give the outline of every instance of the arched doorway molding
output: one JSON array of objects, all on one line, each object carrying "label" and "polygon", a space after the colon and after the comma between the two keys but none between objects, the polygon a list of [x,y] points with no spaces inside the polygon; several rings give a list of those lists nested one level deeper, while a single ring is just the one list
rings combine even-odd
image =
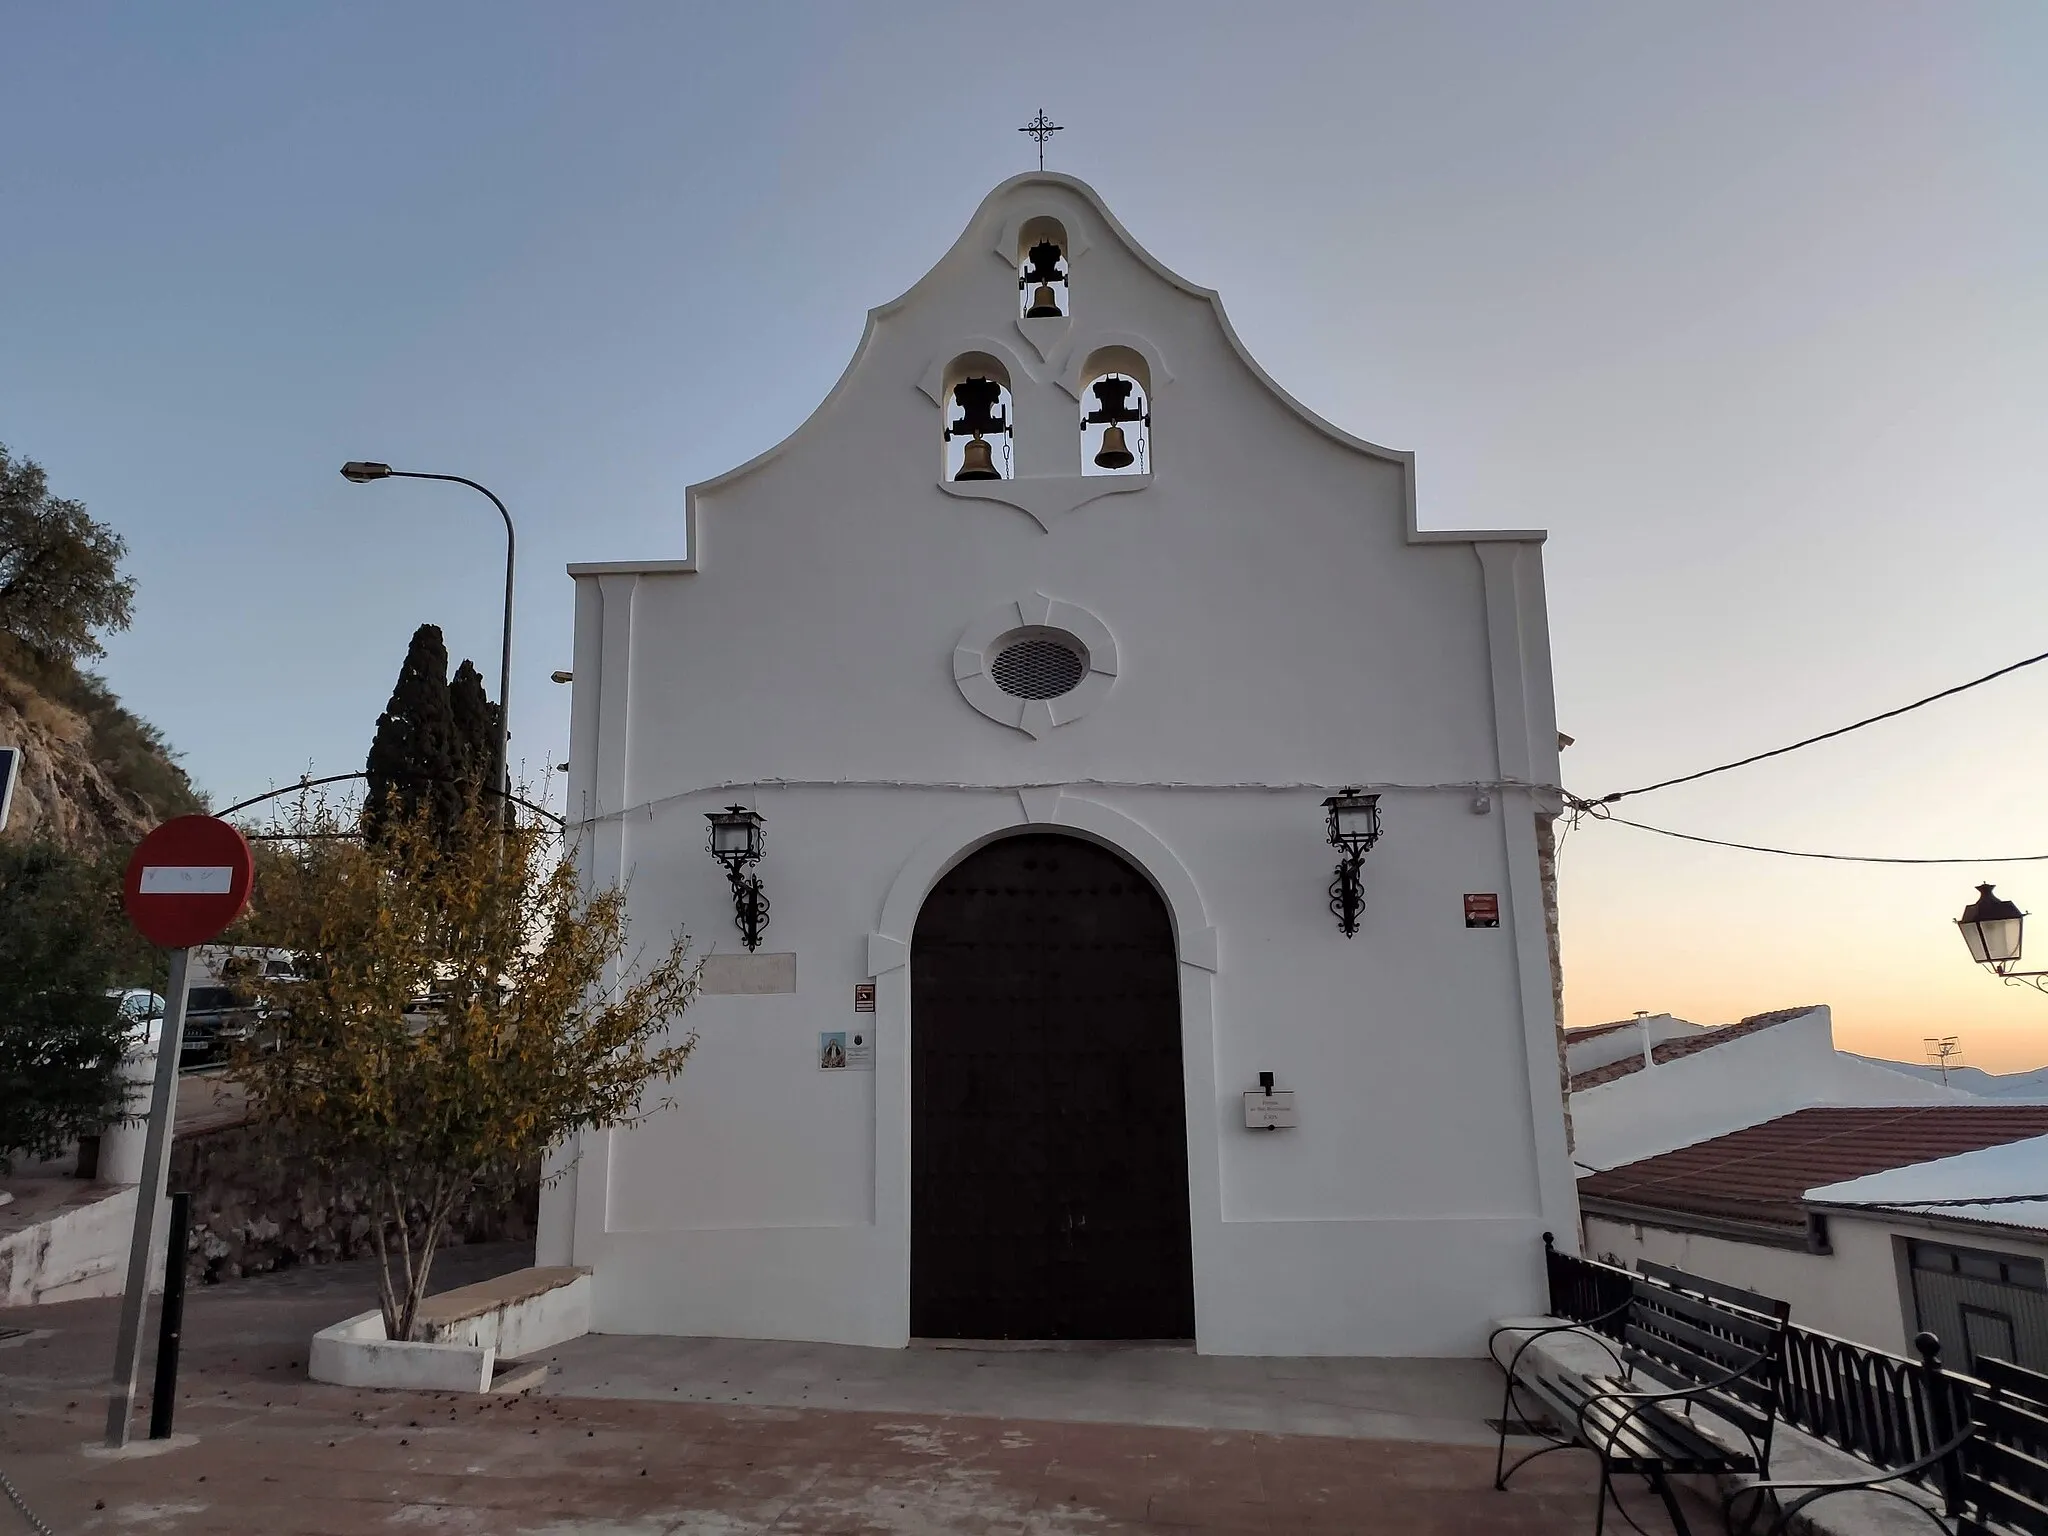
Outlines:
[{"label": "arched doorway molding", "polygon": [[879,923],[868,939],[868,971],[876,980],[876,1036],[880,1063],[876,1086],[876,1234],[895,1254],[902,1340],[910,1338],[910,1030],[909,940],[926,897],[944,874],[975,851],[1006,835],[1032,829],[1067,832],[1102,844],[1135,866],[1158,889],[1173,921],[1179,965],[1182,1043],[1197,1341],[1204,1335],[1204,1283],[1221,1231],[1219,1140],[1224,1108],[1217,1093],[1214,1048],[1213,985],[1219,962],[1219,940],[1194,879],[1178,856],[1150,829],[1116,808],[1053,788],[1024,790],[975,805],[929,835],[904,864],[883,901]]}]

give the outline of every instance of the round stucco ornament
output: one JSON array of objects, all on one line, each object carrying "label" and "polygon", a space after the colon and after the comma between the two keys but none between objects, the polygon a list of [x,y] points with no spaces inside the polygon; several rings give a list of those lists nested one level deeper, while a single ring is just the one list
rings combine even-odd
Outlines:
[{"label": "round stucco ornament", "polygon": [[1097,615],[1075,605],[1035,593],[990,611],[960,635],[954,654],[954,681],[967,703],[986,717],[1040,739],[1055,728],[1084,716],[1106,697],[1116,678],[1118,663],[1115,639]]}]

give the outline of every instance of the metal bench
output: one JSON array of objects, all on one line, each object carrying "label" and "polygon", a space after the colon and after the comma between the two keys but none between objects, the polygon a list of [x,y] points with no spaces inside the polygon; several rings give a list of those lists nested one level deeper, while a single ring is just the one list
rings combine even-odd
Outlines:
[{"label": "metal bench", "polygon": [[2048,1536],[2048,1375],[1996,1360],[1981,1360],[1977,1367],[1990,1391],[1972,1396],[1971,1411],[1974,1431],[1962,1450],[1962,1492],[1966,1507],[1957,1524],[1958,1536],[2001,1536],[2014,1531],[2029,1536]]},{"label": "metal bench", "polygon": [[[1789,1304],[1686,1272],[1640,1261],[1625,1302],[1586,1322],[1532,1329],[1507,1362],[1495,1483],[1500,1490],[1522,1465],[1558,1449],[1579,1448],[1595,1453],[1602,1469],[1594,1536],[1602,1532],[1616,1474],[1642,1475],[1661,1499],[1677,1532],[1689,1536],[1689,1527],[1668,1480],[1674,1474],[1767,1474]],[[1579,1373],[1528,1353],[1539,1338],[1569,1331],[1597,1342],[1613,1363],[1612,1372]],[[1537,1432],[1551,1443],[1506,1465],[1507,1426],[1517,1414],[1529,1421],[1519,1394],[1526,1394],[1563,1428],[1562,1433]],[[1697,1417],[1702,1411],[1726,1429],[1720,1436],[1705,1431]],[[1500,1334],[1524,1330],[1504,1326],[1489,1339],[1489,1353]]]},{"label": "metal bench", "polygon": [[[1978,1361],[1985,1389],[1942,1373],[1938,1338],[1925,1332],[1914,1341],[1922,1357],[1919,1402],[1928,1438],[1939,1442],[1915,1461],[1858,1478],[1818,1482],[1765,1480],[1740,1489],[1727,1502],[1731,1530],[1748,1500],[1744,1529],[1753,1531],[1763,1510],[1776,1511],[1767,1536],[1782,1536],[1811,1504],[1840,1493],[1857,1492],[1890,1497],[1922,1513],[1934,1528],[1960,1536],[2048,1536],[2048,1375],[1996,1360]],[[1908,1480],[1939,1486],[1944,1504],[1939,1512],[1904,1491]],[[1786,1503],[1780,1496],[1795,1492],[1799,1495]]]}]

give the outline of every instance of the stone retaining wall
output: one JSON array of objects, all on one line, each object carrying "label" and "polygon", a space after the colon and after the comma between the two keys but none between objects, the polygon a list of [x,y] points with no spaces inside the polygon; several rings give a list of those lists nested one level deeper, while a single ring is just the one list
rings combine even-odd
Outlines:
[{"label": "stone retaining wall", "polygon": [[[210,1283],[306,1264],[319,1264],[374,1255],[370,1208],[361,1188],[337,1187],[305,1172],[304,1167],[278,1155],[272,1138],[259,1126],[245,1124],[177,1138],[173,1143],[168,1189],[193,1193],[187,1273],[190,1283]],[[532,1240],[537,1220],[538,1171],[509,1200],[477,1197],[450,1222],[448,1244]]]}]

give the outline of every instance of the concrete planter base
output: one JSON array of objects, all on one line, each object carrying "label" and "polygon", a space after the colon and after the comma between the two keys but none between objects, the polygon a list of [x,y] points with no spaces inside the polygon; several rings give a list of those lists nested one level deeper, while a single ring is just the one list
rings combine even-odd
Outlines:
[{"label": "concrete planter base", "polygon": [[386,1338],[381,1311],[372,1309],[314,1334],[307,1369],[312,1380],[353,1387],[481,1393],[488,1391],[495,1369],[496,1347],[391,1341]]},{"label": "concrete planter base", "polygon": [[588,1332],[591,1282],[588,1269],[560,1267],[524,1270],[428,1298],[422,1303],[416,1328],[425,1339],[398,1343],[386,1338],[381,1311],[364,1312],[320,1331],[313,1337],[308,1368],[313,1380],[354,1387],[479,1393],[518,1390],[534,1384],[545,1371],[501,1372],[499,1363],[555,1345]]}]

